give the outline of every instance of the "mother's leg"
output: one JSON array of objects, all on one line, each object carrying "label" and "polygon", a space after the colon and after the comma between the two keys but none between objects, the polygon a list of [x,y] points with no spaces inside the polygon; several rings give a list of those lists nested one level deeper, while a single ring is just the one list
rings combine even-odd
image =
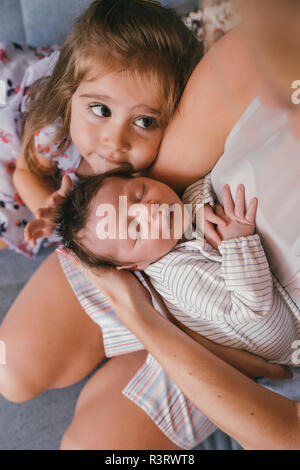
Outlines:
[{"label": "mother's leg", "polygon": [[62,270],[57,256],[54,251],[42,264],[33,275],[19,295],[5,317],[0,327],[0,340],[5,342],[6,350],[6,365],[0,367],[0,393],[9,400],[19,402],[28,400],[50,388],[59,388],[73,384],[86,376],[105,356],[104,351],[101,330],[85,313],[72,290]]},{"label": "mother's leg", "polygon": [[110,359],[102,368],[97,371],[84,387],[79,397],[73,421],[63,437],[61,448],[65,450],[70,449],[86,450],[113,449],[134,450],[143,449],[147,450],[162,449],[174,450],[179,449],[174,443],[170,441],[145,412],[122,394],[122,390],[135,374],[146,359],[146,351],[140,351]]}]

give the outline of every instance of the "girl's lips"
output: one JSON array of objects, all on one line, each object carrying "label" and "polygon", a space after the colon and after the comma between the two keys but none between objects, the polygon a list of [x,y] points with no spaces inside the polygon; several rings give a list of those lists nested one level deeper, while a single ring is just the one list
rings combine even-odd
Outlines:
[{"label": "girl's lips", "polygon": [[97,156],[108,162],[117,166],[127,164],[129,163],[126,161],[121,161],[114,159],[109,158],[102,155],[97,154]]}]

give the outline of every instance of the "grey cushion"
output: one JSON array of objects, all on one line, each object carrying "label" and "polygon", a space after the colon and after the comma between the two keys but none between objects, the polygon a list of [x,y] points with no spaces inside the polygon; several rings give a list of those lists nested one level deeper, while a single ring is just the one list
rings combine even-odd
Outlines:
[{"label": "grey cushion", "polygon": [[[9,40],[17,42],[25,42],[33,46],[43,46],[56,44],[60,44],[69,30],[77,16],[92,2],[90,0],[0,0],[0,40]],[[171,6],[176,8],[181,15],[198,7],[198,0],[162,0],[162,4]]]},{"label": "grey cushion", "polygon": [[19,0],[2,0],[0,3],[0,40],[9,40],[17,42],[26,42],[26,36],[24,28],[23,21],[21,5]]}]

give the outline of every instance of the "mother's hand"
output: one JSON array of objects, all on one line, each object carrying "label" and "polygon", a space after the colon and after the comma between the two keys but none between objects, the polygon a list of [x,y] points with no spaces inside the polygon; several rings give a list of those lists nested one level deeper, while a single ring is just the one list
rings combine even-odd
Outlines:
[{"label": "mother's hand", "polygon": [[[141,331],[138,335],[139,339],[143,343],[143,330],[135,330],[138,324],[150,307],[152,316],[159,314],[153,307],[151,294],[141,283],[133,273],[126,270],[118,270],[112,267],[103,267],[95,269],[89,269],[71,255],[58,249],[58,253],[68,258],[90,281],[94,285],[109,299],[119,318],[134,334]],[[236,349],[215,343],[179,323],[167,309],[161,297],[154,289],[149,280],[148,284],[152,294],[167,319],[188,336],[217,356],[250,378],[263,376],[276,380],[291,378],[292,374],[283,366],[267,362],[262,358],[246,351]],[[148,351],[155,355],[156,351]],[[163,338],[163,341],[168,341],[168,338]],[[162,317],[160,321],[165,321]],[[172,334],[170,330],[167,334]]]},{"label": "mother's hand", "polygon": [[77,259],[69,253],[63,250],[57,249],[57,253],[67,258],[79,270],[89,279],[91,283],[101,291],[109,300],[121,319],[125,324],[130,321],[126,312],[130,310],[136,310],[147,304],[152,305],[151,296],[149,292],[141,283],[133,273],[126,270],[118,270],[115,268],[106,266],[92,269],[85,266]]}]

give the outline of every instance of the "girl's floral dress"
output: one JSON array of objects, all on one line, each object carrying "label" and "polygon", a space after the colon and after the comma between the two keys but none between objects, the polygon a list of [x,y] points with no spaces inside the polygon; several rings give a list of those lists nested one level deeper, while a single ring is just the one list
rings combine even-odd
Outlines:
[{"label": "girl's floral dress", "polygon": [[[21,115],[26,109],[26,102],[30,94],[30,86],[39,78],[50,75],[56,62],[59,53],[56,46],[49,48],[34,48],[16,43],[0,42],[0,236],[11,249],[30,257],[36,254],[45,240],[38,240],[37,244],[33,249],[24,239],[24,230],[27,223],[35,218],[34,214],[26,207],[17,191],[13,182],[13,176],[16,166],[16,162],[20,152]],[[35,137],[36,148],[40,154],[48,158],[52,158],[52,153],[56,153],[55,161],[59,170],[65,173],[74,174],[80,162],[81,156],[75,147],[71,145],[64,154],[57,156],[57,146],[53,145],[53,139],[60,123],[58,119],[53,125],[48,126],[37,133]],[[55,242],[55,236],[48,240]]]}]

